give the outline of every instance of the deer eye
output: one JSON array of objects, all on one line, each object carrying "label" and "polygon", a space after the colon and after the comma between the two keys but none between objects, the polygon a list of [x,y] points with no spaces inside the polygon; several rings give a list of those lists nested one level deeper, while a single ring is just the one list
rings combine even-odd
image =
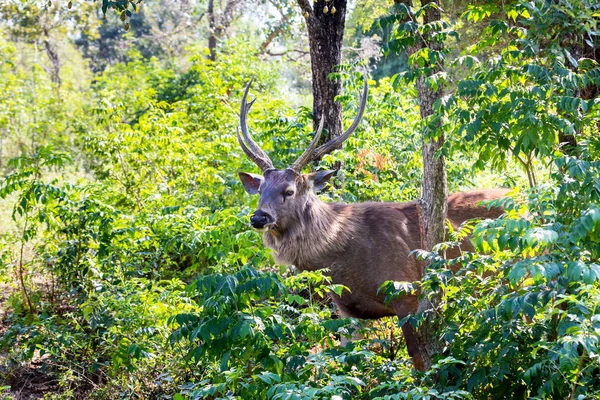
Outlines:
[{"label": "deer eye", "polygon": [[294,191],[290,189],[289,189],[285,191],[284,194],[285,197],[289,197],[294,195]]}]

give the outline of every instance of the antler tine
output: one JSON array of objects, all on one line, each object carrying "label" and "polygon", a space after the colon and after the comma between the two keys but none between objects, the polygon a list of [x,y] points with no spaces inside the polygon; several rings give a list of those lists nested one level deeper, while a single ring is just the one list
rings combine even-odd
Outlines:
[{"label": "antler tine", "polygon": [[301,156],[294,162],[290,168],[291,169],[299,173],[310,161],[312,157],[312,154],[320,138],[324,124],[324,118],[322,118],[319,124],[319,126],[315,135],[309,146]]},{"label": "antler tine", "polygon": [[[248,132],[247,121],[246,122],[248,111],[256,99],[253,100],[249,103],[247,103],[247,98],[250,87],[252,83],[252,78],[245,87],[240,109],[240,126],[237,132],[237,137],[241,147],[246,154],[263,172],[268,169],[273,168],[273,164],[268,156],[253,140]],[[241,130],[244,139],[243,141],[239,131]]]},{"label": "antler tine", "polygon": [[240,145],[242,149],[249,159],[255,163],[263,172],[267,169],[273,168],[267,164],[265,160],[259,157],[254,153],[250,150],[244,142],[240,134],[239,127],[236,132],[237,138]]},{"label": "antler tine", "polygon": [[341,135],[338,137],[333,139],[319,147],[315,150],[311,158],[313,160],[321,158],[321,157],[337,147],[337,146],[342,144],[357,128],[363,116],[366,107],[368,96],[368,79],[365,72],[364,79],[364,85],[359,107],[358,113],[350,127]]}]

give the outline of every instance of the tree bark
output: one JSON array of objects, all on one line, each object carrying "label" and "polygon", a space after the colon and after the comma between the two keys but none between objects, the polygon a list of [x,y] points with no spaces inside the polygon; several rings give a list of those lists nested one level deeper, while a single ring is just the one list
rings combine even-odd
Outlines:
[{"label": "tree bark", "polygon": [[314,2],[312,6],[308,0],[296,0],[302,10],[307,26],[309,41],[312,72],[313,96],[313,122],[315,131],[323,117],[325,119],[324,126],[328,133],[324,140],[328,141],[342,134],[342,113],[341,104],[335,101],[335,97],[341,93],[342,85],[340,80],[330,80],[328,76],[342,60],[342,49],[346,9],[346,0],[333,0],[329,1],[321,0]]},{"label": "tree bark", "polygon": [[214,0],[209,0],[207,9],[209,28],[208,46],[209,52],[209,59],[212,61],[216,61],[217,57],[216,48],[219,40],[236,17],[237,11],[243,0],[229,0],[222,12],[219,16],[216,15],[214,7]]},{"label": "tree bark", "polygon": [[[433,126],[428,122],[434,113],[433,104],[443,96],[441,88],[434,90],[426,83],[426,76],[421,75],[417,80],[417,87],[420,104],[420,111],[421,117],[426,123],[422,135],[423,178],[422,187],[422,196],[419,203],[420,211],[421,248],[429,251],[437,244],[445,240],[445,222],[447,215],[447,203],[448,193],[445,160],[442,154],[436,158],[436,153],[442,148],[445,139],[439,123]],[[436,296],[432,296],[431,301],[424,295],[419,303],[418,311],[425,313],[425,318],[416,333],[418,349],[422,359],[424,369],[430,369],[433,357],[442,351],[441,341],[436,331],[436,322],[435,309],[440,299]],[[441,14],[438,8],[428,8],[424,15],[424,24],[441,20]],[[424,37],[421,45],[438,51],[442,49],[442,44],[431,41]],[[431,74],[441,71],[444,66],[437,64],[430,69]],[[431,2],[439,5],[438,0],[422,0],[422,7]],[[437,128],[440,132],[431,132]],[[433,138],[427,137],[432,134]]]},{"label": "tree bark", "polygon": [[60,94],[61,82],[60,73],[61,63],[56,45],[52,41],[50,37],[50,33],[48,28],[43,27],[43,31],[44,37],[43,42],[46,53],[51,64],[50,69],[50,76],[52,81],[55,85],[55,89],[58,97]]},{"label": "tree bark", "polygon": [[216,61],[216,47],[217,43],[216,30],[216,21],[214,9],[214,0],[208,0],[207,12],[208,16],[209,31],[208,44],[209,54],[208,58],[212,61]]}]

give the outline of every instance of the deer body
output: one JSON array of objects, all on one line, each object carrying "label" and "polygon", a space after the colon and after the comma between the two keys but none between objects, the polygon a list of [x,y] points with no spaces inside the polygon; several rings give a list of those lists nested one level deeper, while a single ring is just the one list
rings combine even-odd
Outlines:
[{"label": "deer body", "polygon": [[349,288],[341,297],[335,295],[334,300],[343,315],[359,318],[378,318],[395,314],[394,309],[384,303],[382,296],[378,295],[378,289],[385,280],[416,281],[421,277],[416,260],[408,255],[413,249],[419,248],[419,226],[413,223],[416,217],[415,203],[396,204],[392,203],[362,203],[350,205],[340,204],[327,204],[311,193],[298,231],[284,232],[269,230],[264,233],[264,244],[275,251],[276,260],[281,263],[294,265],[300,270],[310,270],[327,269],[334,283],[343,285]]},{"label": "deer body", "polygon": [[[333,283],[343,285],[351,289],[342,296],[334,296],[334,301],[344,315],[353,317],[370,319],[396,315],[396,310],[390,305],[385,304],[383,295],[378,294],[378,288],[387,280],[412,282],[420,280],[422,275],[421,266],[410,252],[421,247],[420,230],[416,202],[398,203],[386,203],[368,202],[355,204],[326,203],[310,192],[303,210],[298,213],[298,218],[290,229],[283,231],[274,228],[264,232],[264,244],[275,251],[276,260],[282,264],[294,265],[300,270],[328,269]],[[449,195],[448,217],[454,227],[471,218],[496,218],[502,212],[477,205],[481,201],[504,197],[508,191],[503,189],[494,189]],[[407,313],[414,312],[415,299],[407,299]],[[471,242],[465,241],[461,246],[463,250],[472,250]],[[451,257],[459,255],[455,251],[449,251]]]},{"label": "deer body", "polygon": [[[241,104],[238,140],[246,155],[261,168],[263,176],[241,172],[239,176],[247,192],[260,195],[258,207],[250,219],[251,226],[263,233],[264,244],[275,251],[276,260],[281,263],[294,265],[301,270],[327,269],[334,283],[348,287],[350,292],[344,291],[341,296],[331,294],[343,317],[378,318],[395,315],[401,319],[417,311],[418,301],[416,295],[405,295],[386,304],[378,289],[385,281],[419,281],[422,276],[421,264],[409,254],[412,250],[422,248],[417,202],[399,203],[384,203],[368,202],[355,204],[325,203],[314,194],[324,188],[336,171],[318,171],[307,175],[300,172],[305,165],[343,143],[358,126],[366,105],[368,87],[366,78],[358,115],[348,130],[338,137],[316,148],[323,126],[323,119],[308,149],[288,168],[281,170],[275,169],[267,154],[253,141],[248,131],[246,119],[251,104],[246,101],[250,84],[246,88]],[[455,194],[448,197],[448,218],[455,227],[468,219],[497,217],[501,212],[477,205],[481,201],[506,196],[506,190],[496,189]],[[408,350],[416,368],[424,368],[419,355],[414,328],[406,322],[402,327]],[[464,249],[473,249],[468,241],[462,244]],[[457,254],[449,251],[451,258]]]}]

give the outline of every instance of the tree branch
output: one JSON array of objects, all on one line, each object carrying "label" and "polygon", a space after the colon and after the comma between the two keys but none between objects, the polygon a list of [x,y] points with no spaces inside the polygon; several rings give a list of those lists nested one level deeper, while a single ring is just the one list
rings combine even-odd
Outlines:
[{"label": "tree branch", "polygon": [[282,19],[278,25],[271,31],[267,37],[267,38],[261,45],[259,53],[264,53],[269,45],[270,45],[275,38],[279,36],[279,35],[283,30],[285,25],[289,20],[291,17],[291,13],[290,13],[283,15]]},{"label": "tree branch", "polygon": [[[311,53],[310,52],[306,50],[298,49],[288,49],[290,50],[286,50],[279,52],[273,52],[268,50],[262,53],[263,54],[272,57],[281,57],[285,56],[288,60],[296,62]],[[296,53],[297,55],[296,57],[292,57],[289,53]]]}]

